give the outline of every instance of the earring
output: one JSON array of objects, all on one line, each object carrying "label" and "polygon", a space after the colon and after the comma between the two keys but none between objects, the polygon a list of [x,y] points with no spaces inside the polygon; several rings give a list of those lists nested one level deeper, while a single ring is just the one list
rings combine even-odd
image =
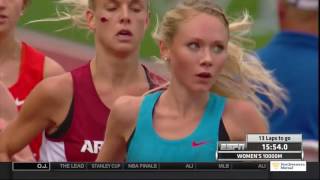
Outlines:
[{"label": "earring", "polygon": [[166,57],[163,57],[163,60],[166,62],[169,60],[168,57],[164,56]]}]

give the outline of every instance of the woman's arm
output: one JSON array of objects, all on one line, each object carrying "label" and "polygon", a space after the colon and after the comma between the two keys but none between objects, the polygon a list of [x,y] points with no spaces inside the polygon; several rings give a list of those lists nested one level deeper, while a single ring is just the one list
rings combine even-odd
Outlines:
[{"label": "woman's arm", "polygon": [[141,98],[125,96],[120,98],[116,100],[113,106],[109,117],[107,121],[107,125],[104,142],[103,146],[97,158],[96,162],[123,162],[125,159],[127,151],[127,143],[135,128],[136,123],[136,119],[138,114]]},{"label": "woman's arm", "polygon": [[[15,119],[18,113],[17,108],[15,104],[15,103],[14,99],[9,91],[5,85],[0,80],[0,118],[7,121]],[[1,126],[0,128],[1,130]]]},{"label": "woman's arm", "polygon": [[[11,161],[12,156],[21,150],[30,143],[33,138],[34,138],[41,132],[47,128],[48,129],[55,127],[59,125],[56,118],[60,111],[61,107],[65,106],[63,99],[64,94],[61,94],[61,87],[68,83],[61,83],[60,78],[51,79],[49,78],[39,83],[26,100],[21,110],[18,115],[17,119],[9,123],[7,127],[0,134],[0,161]],[[66,89],[62,92],[65,93]]]},{"label": "woman's arm", "polygon": [[[18,113],[17,108],[15,104],[14,99],[9,91],[6,87],[1,81],[0,83],[0,128],[0,132],[4,130],[10,122],[11,121],[15,119]],[[13,161],[18,162],[34,162],[34,159],[31,151],[28,145],[20,151],[13,156]]]}]

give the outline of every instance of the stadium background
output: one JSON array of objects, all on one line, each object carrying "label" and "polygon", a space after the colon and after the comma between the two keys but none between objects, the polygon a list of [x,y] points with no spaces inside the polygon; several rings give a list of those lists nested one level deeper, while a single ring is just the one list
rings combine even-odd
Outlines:
[{"label": "stadium background", "polygon": [[[66,70],[70,70],[88,61],[94,55],[93,40],[92,35],[86,30],[80,30],[71,26],[71,23],[67,21],[59,22],[43,22],[27,24],[31,21],[45,18],[56,17],[56,10],[65,10],[67,7],[56,6],[56,0],[33,0],[32,2],[25,12],[19,23],[18,34],[22,40],[24,40],[45,53],[59,62]],[[253,27],[253,31],[250,35],[256,42],[255,48],[259,48],[263,46],[269,41],[272,36],[278,29],[276,10],[276,0],[216,0],[222,7],[226,9],[227,14],[233,18],[237,18],[246,9],[253,18],[255,23]],[[151,23],[147,32],[141,48],[141,56],[150,67],[161,74],[165,74],[165,67],[150,60],[152,56],[159,56],[159,51],[151,37],[151,33],[154,28],[156,14],[160,17],[166,9],[176,3],[176,0],[151,0],[151,15]],[[66,30],[59,31],[59,30],[64,29]]]}]

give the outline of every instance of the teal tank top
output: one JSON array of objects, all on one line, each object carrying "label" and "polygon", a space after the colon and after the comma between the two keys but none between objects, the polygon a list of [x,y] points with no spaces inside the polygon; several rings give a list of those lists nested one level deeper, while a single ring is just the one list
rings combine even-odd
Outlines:
[{"label": "teal tank top", "polygon": [[225,98],[212,93],[211,94],[202,118],[193,133],[184,138],[177,140],[171,140],[165,139],[159,136],[153,127],[153,113],[155,105],[162,93],[163,92],[159,91],[145,96],[141,105],[137,119],[136,128],[129,143],[128,148],[127,161],[130,162],[212,162],[216,161],[216,150],[219,134],[219,126],[225,103]]}]

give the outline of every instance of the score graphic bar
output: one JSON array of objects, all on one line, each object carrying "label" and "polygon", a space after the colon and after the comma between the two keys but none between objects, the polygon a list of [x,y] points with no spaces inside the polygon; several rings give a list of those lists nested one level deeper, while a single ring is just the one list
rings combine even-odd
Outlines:
[{"label": "score graphic bar", "polygon": [[247,142],[239,141],[220,141],[218,144],[218,148],[217,152],[216,157],[218,161],[258,161],[281,160],[303,160],[302,141],[302,134],[247,134]]}]

